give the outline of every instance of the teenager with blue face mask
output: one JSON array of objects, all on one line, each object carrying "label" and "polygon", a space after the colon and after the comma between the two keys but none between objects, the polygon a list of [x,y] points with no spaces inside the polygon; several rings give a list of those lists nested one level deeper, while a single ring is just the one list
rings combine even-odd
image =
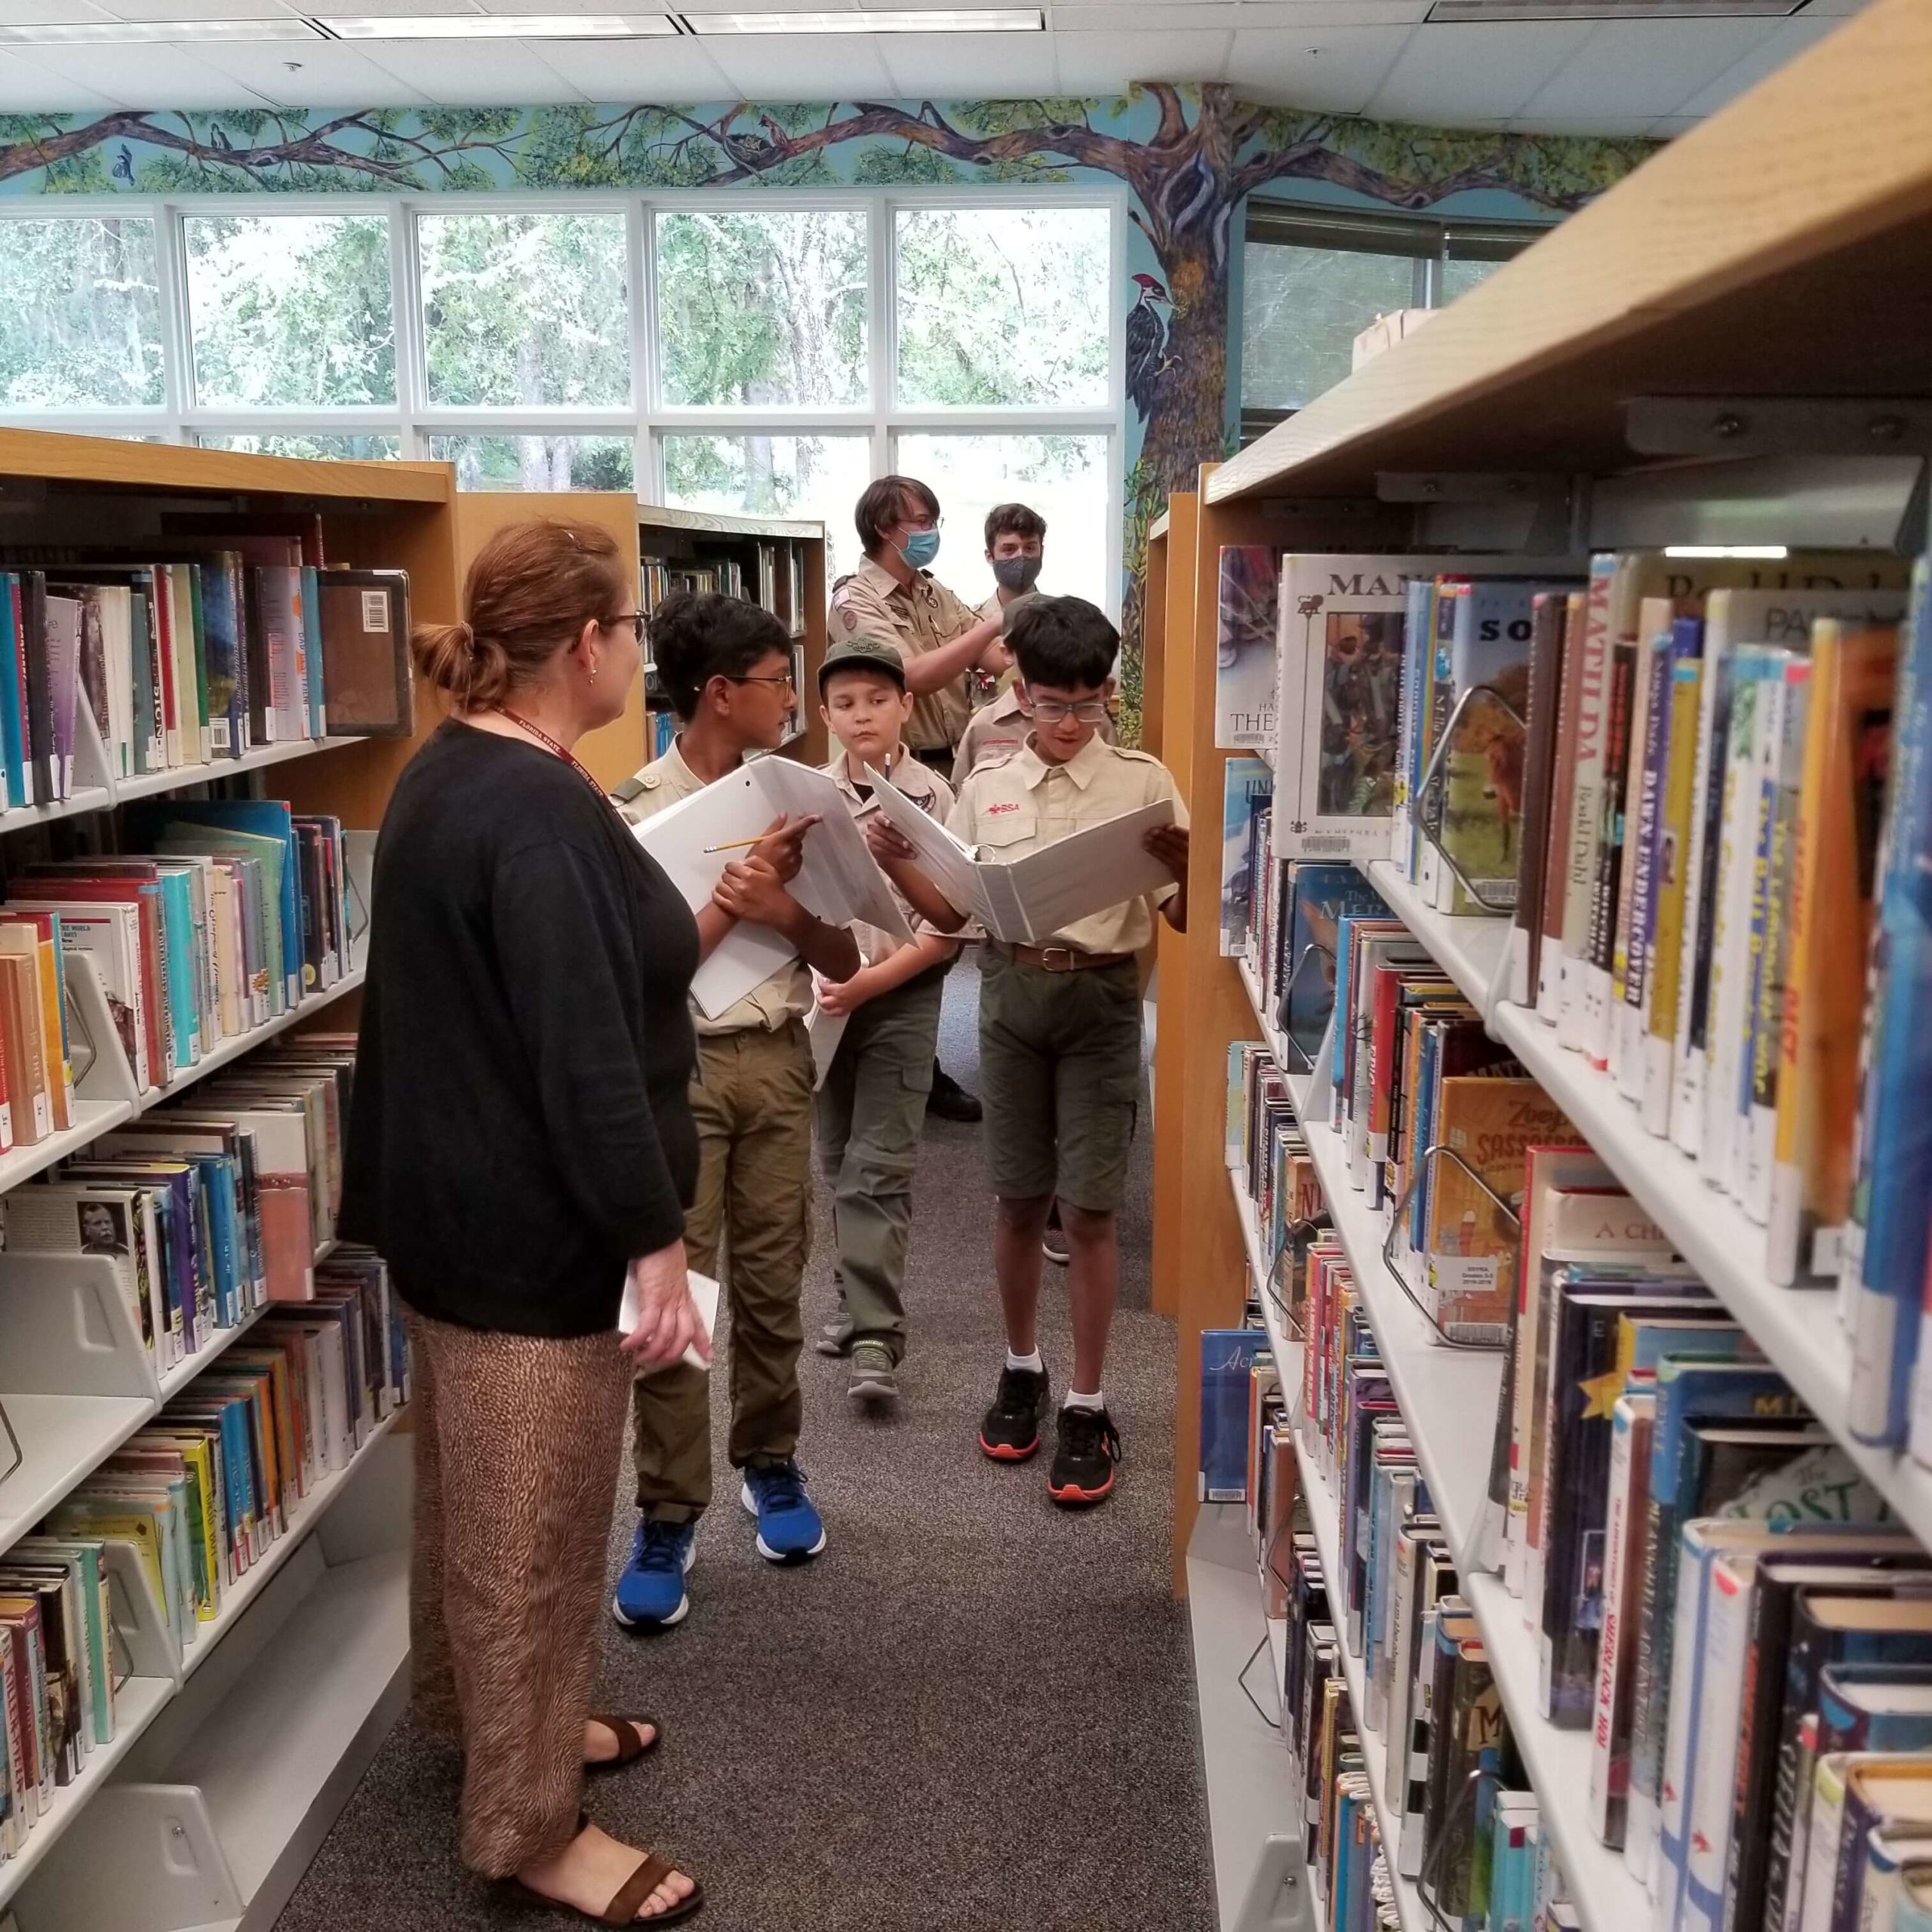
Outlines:
[{"label": "teenager with blue face mask", "polygon": [[[828,645],[870,636],[897,648],[915,704],[903,741],[919,761],[943,775],[952,770],[971,712],[968,674],[976,667],[997,674],[1011,665],[999,619],[984,619],[930,574],[941,539],[941,505],[931,488],[914,478],[890,475],[869,484],[857,500],[854,516],[865,559],[832,592],[829,616]],[[971,1122],[980,1118],[980,1103],[936,1064],[928,1112],[945,1119]],[[842,1348],[846,1337],[828,1337],[833,1348]]]}]

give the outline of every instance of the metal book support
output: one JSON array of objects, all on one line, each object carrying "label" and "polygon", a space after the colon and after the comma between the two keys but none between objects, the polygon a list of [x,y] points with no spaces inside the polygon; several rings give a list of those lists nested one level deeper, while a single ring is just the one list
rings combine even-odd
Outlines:
[{"label": "metal book support", "polygon": [[1441,1875],[1437,1869],[1454,1835],[1450,1827],[1457,1812],[1467,1802],[1470,1814],[1469,1847],[1472,1858],[1475,1841],[1476,1813],[1481,1786],[1486,1780],[1495,1783],[1500,1793],[1507,1789],[1500,1770],[1479,1764],[1467,1774],[1454,1804],[1446,1808],[1443,1822],[1416,1881],[1418,1897],[1441,1932],[1458,1932],[1460,1920],[1452,1924],[1435,1903],[1441,1889]]},{"label": "metal book support", "polygon": [[1447,813],[1446,786],[1443,782],[1443,766],[1472,700],[1485,696],[1504,712],[1520,733],[1527,731],[1525,721],[1513,706],[1493,685],[1475,684],[1460,694],[1434,747],[1419,786],[1416,820],[1417,826],[1467,893],[1488,913],[1507,913],[1513,910],[1514,900],[1503,904],[1485,895],[1484,888],[1472,880],[1443,842],[1443,822]]},{"label": "metal book support", "polygon": [[1313,1074],[1317,1062],[1304,1051],[1291,1033],[1288,1015],[1294,989],[1311,955],[1318,954],[1329,962],[1332,985],[1336,958],[1332,949],[1313,940],[1306,944],[1291,968],[1276,1008],[1276,1023],[1281,1031],[1284,1045],[1301,1061],[1300,1072]]},{"label": "metal book support", "polygon": [[1415,1173],[1409,1177],[1396,1205],[1380,1249],[1385,1266],[1401,1293],[1424,1318],[1447,1347],[1494,1352],[1507,1349],[1509,1343],[1473,1341],[1451,1336],[1414,1291],[1392,1251],[1396,1236],[1406,1220],[1416,1191],[1438,1158],[1451,1159],[1487,1198],[1521,1238],[1521,1218],[1477,1171],[1452,1147],[1434,1143],[1423,1152]]},{"label": "metal book support", "polygon": [[24,1451],[6,1411],[4,1401],[0,1400],[0,1430],[4,1430],[7,1440],[11,1459],[5,1469],[0,1471],[0,1482],[3,1482],[17,1472],[24,1463]]}]

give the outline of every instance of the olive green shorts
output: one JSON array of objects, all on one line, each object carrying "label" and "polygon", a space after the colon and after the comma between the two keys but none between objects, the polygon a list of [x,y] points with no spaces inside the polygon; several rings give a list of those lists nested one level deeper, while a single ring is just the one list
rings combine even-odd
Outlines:
[{"label": "olive green shorts", "polygon": [[1060,974],[1009,961],[989,947],[983,958],[980,1004],[980,1073],[987,1158],[995,1192],[1008,1200],[1053,1195],[1075,1207],[1096,1212],[1113,1212],[1122,1200],[1139,1104],[1142,1062],[1142,1017],[1138,968],[1132,958],[1104,968]]}]

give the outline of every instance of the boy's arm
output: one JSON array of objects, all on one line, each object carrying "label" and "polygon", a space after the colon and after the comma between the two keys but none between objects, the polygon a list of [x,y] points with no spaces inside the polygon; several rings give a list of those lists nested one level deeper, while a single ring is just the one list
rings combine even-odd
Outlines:
[{"label": "boy's arm", "polygon": [[971,914],[952,906],[934,882],[915,863],[916,855],[910,843],[881,814],[869,820],[865,833],[868,847],[882,870],[920,916],[943,934],[955,934],[967,923]]},{"label": "boy's arm", "polygon": [[808,966],[829,980],[848,979],[863,963],[857,943],[848,930],[826,924],[800,904],[785,888],[775,868],[763,859],[755,857],[727,866],[715,892],[714,905],[730,917],[764,924],[786,940]]},{"label": "boy's arm", "polygon": [[879,961],[863,968],[848,979],[821,990],[820,1003],[833,1012],[848,1012],[909,982],[922,972],[949,958],[959,950],[958,943],[937,933],[922,933]]}]

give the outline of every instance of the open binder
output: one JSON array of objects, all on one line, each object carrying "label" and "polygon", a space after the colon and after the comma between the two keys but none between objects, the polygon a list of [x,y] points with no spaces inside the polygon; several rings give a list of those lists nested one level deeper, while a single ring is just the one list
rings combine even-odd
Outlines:
[{"label": "open binder", "polygon": [[1087,916],[1175,883],[1172,872],[1144,848],[1146,832],[1174,822],[1173,801],[1160,800],[1088,829],[1010,863],[987,859],[937,822],[874,768],[867,768],[881,811],[914,848],[921,867],[955,909],[969,912],[993,938],[1008,944],[1040,945],[1057,931]]}]

